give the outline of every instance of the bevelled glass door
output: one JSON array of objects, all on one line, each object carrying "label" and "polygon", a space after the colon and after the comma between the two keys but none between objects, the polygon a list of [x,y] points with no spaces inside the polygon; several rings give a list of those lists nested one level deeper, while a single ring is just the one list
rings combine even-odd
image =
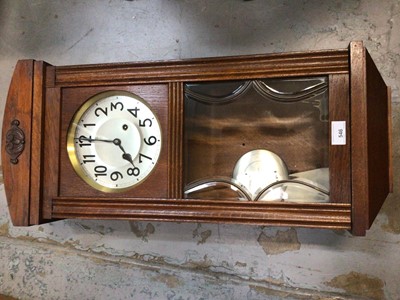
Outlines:
[{"label": "bevelled glass door", "polygon": [[193,199],[261,201],[310,202],[314,203],[330,201],[329,151],[330,139],[329,112],[329,92],[328,77],[306,77],[302,78],[250,80],[246,81],[225,81],[185,84],[184,121],[184,198]]}]

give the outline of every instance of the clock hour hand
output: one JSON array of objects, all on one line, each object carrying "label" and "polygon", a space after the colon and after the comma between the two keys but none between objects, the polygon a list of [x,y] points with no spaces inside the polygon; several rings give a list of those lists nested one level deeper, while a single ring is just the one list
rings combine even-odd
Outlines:
[{"label": "clock hour hand", "polygon": [[125,161],[126,160],[134,166],[133,160],[131,154],[127,153],[126,152],[124,148],[122,147],[122,143],[120,139],[117,138],[113,140],[113,143],[119,147],[122,151],[123,153],[122,157]]},{"label": "clock hour hand", "polygon": [[132,161],[132,156],[130,154],[126,153],[125,152],[122,156],[122,158],[126,160],[132,164],[134,167],[133,159]]}]

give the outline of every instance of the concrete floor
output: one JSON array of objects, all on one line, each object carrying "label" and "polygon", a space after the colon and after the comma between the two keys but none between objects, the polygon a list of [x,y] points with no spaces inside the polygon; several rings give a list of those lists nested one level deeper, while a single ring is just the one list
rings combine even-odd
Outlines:
[{"label": "concrete floor", "polygon": [[170,59],[348,47],[350,40],[363,40],[387,83],[392,86],[394,139],[395,193],[388,198],[381,212],[366,237],[352,237],[349,233],[336,231],[230,225],[68,220],[26,228],[13,227],[10,223],[3,186],[0,186],[0,293],[22,299],[308,299],[400,299],[400,250],[399,154],[400,70],[400,3],[396,0],[301,1],[263,0],[244,1],[238,0],[146,0],[127,1],[119,0],[65,1],[35,0],[0,0],[0,115],[3,114],[6,95],[15,63],[18,59],[33,58],[57,65]]}]

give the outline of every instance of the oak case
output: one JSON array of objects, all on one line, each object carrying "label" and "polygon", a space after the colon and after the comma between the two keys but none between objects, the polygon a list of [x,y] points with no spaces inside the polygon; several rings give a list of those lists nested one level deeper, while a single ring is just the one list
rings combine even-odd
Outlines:
[{"label": "oak case", "polygon": [[[17,63],[10,87],[3,124],[2,159],[6,193],[13,225],[28,226],[63,218],[81,218],[235,223],[280,226],[294,226],[351,230],[352,234],[363,235],[371,225],[392,186],[390,135],[390,93],[368,53],[361,42],[352,42],[348,49],[186,60],[137,63],[128,63],[70,66],[53,66],[41,61],[22,60]],[[329,109],[329,121],[346,121],[346,145],[338,146],[326,144],[324,152],[329,163],[330,191],[330,203],[301,203],[242,201],[207,199],[187,199],[184,194],[187,172],[185,136],[185,84],[278,78],[319,77],[325,77],[328,83]],[[110,90],[129,91],[145,99],[155,112],[160,122],[163,137],[159,162],[149,177],[137,187],[121,193],[103,193],[90,187],[77,176],[70,163],[66,149],[66,137],[69,124],[75,112],[87,99],[100,92]],[[246,147],[257,147],[260,136],[251,141],[226,140],[229,155],[240,156]],[[211,117],[205,121],[212,127],[218,120]],[[301,137],[292,139],[293,144],[301,145]],[[17,130],[23,131],[23,136],[17,141]],[[229,143],[240,143],[243,147],[231,147]],[[302,152],[286,153],[289,158]],[[225,169],[223,159],[218,162]]]}]

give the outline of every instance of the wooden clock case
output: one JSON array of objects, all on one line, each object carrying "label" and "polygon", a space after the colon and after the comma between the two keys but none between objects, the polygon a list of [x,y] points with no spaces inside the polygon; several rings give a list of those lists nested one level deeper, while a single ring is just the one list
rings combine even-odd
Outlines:
[{"label": "wooden clock case", "polygon": [[[12,222],[17,226],[27,226],[64,218],[75,218],[234,223],[279,226],[294,226],[350,230],[354,235],[364,235],[372,223],[392,187],[390,90],[385,84],[362,42],[352,42],[348,49],[230,57],[137,63],[126,63],[68,66],[53,66],[42,61],[22,60],[17,63],[9,90],[4,116],[2,138],[2,161],[6,194]],[[184,199],[186,146],[184,142],[185,106],[184,88],[186,83],[217,82],[236,80],[250,80],[274,78],[297,78],[306,76],[326,76],[329,84],[329,122],[337,120],[346,121],[347,141],[345,146],[328,145],[328,152],[331,199],[329,203],[305,203],[238,201],[220,201],[213,199]],[[145,99],[157,114],[162,128],[163,141],[159,164],[145,182],[126,192],[114,194],[103,193],[90,187],[77,176],[69,162],[66,147],[66,134],[71,119],[81,104],[95,94],[108,90],[124,90],[132,92]],[[210,117],[207,121],[211,126],[216,120]]]}]

